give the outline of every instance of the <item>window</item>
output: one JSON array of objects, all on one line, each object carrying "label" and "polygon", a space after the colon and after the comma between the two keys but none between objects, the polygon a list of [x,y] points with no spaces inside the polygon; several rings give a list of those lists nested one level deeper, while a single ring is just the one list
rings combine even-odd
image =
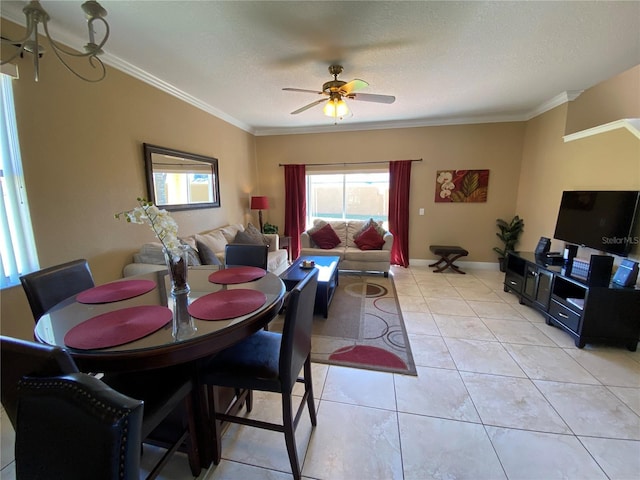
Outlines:
[{"label": "window", "polygon": [[388,171],[371,171],[366,173],[345,173],[307,172],[307,228],[311,227],[314,219],[321,218],[327,220],[366,220],[370,218],[380,222],[384,222],[386,229],[388,218],[389,188],[389,176]]},{"label": "window", "polygon": [[1,199],[0,212],[0,264],[1,270],[0,289],[19,284],[19,276],[36,270],[39,268],[26,196],[16,124],[11,81],[11,77],[0,73],[1,108],[0,137],[1,156],[0,161],[0,195]]}]

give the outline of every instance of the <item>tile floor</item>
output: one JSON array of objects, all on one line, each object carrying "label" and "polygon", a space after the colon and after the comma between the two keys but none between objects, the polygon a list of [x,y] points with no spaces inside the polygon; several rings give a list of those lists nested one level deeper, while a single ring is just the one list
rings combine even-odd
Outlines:
[{"label": "tile floor", "polygon": [[[370,479],[581,479],[640,479],[640,353],[620,348],[592,344],[579,351],[565,332],[545,324],[542,316],[502,291],[503,274],[496,271],[468,271],[467,275],[433,273],[428,267],[394,268],[393,273],[418,372],[418,377],[314,364],[313,371],[319,423],[313,432],[307,415],[303,415],[296,435],[305,479],[349,480]],[[291,479],[283,435],[235,425],[228,429],[223,440],[223,462],[200,475],[199,479]],[[12,431],[4,413],[2,417],[2,480],[14,480]],[[252,416],[275,420],[279,418],[279,400],[273,395],[257,394]],[[192,478],[184,455],[176,455],[160,478],[180,480]],[[153,452],[148,452],[142,462],[148,463]]]}]

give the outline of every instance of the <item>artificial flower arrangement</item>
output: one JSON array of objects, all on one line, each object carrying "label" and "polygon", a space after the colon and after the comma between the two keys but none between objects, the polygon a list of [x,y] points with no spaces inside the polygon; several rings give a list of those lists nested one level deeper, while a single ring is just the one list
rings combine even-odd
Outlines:
[{"label": "artificial flower arrangement", "polygon": [[160,209],[151,202],[139,197],[137,199],[139,206],[131,210],[114,214],[116,219],[125,218],[127,222],[138,224],[148,224],[162,245],[164,249],[175,254],[179,254],[182,243],[177,236],[178,232],[178,226],[175,221],[165,209]]},{"label": "artificial flower arrangement", "polygon": [[177,293],[189,292],[189,288],[187,282],[187,268],[188,262],[186,253],[190,247],[182,242],[178,237],[178,226],[175,221],[165,209],[161,209],[144,198],[137,198],[139,206],[131,210],[120,212],[115,214],[115,219],[125,218],[127,222],[138,224],[148,224],[163,247],[173,286],[173,291]]}]

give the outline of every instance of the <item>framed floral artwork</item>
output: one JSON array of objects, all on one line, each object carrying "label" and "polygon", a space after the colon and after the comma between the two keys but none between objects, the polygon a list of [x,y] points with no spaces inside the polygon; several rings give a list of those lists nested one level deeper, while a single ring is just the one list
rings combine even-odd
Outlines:
[{"label": "framed floral artwork", "polygon": [[487,197],[489,177],[489,170],[437,170],[435,197],[435,203],[460,203],[483,202],[487,202]]}]

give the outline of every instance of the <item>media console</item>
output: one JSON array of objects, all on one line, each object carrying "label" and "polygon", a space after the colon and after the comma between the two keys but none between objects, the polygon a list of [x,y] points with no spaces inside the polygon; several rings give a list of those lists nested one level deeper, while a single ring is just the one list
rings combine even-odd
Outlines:
[{"label": "media console", "polygon": [[623,344],[631,351],[636,351],[640,335],[640,290],[633,287],[621,287],[609,283],[610,269],[607,275],[603,275],[601,265],[603,257],[594,255],[591,261],[595,271],[600,270],[600,274],[592,278],[571,276],[562,266],[546,265],[544,257],[537,256],[533,253],[521,253],[509,252],[505,261],[506,270],[503,290],[518,295],[521,304],[530,305],[545,315],[546,323],[561,328],[573,337],[576,347],[582,348],[588,343],[602,342],[606,343]]}]

